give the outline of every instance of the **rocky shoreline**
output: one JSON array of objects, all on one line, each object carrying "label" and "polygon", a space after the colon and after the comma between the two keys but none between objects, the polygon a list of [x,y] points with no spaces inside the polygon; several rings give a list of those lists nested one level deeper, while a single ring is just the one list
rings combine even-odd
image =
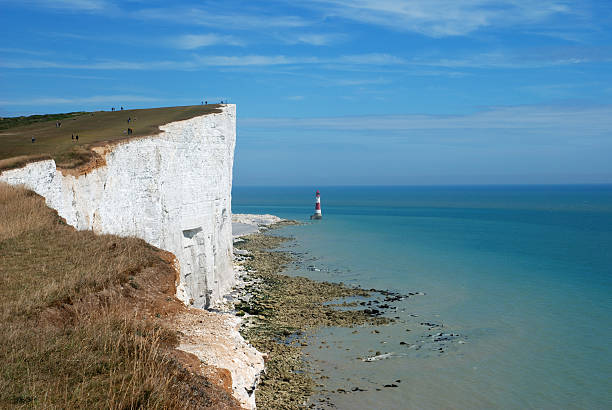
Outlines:
[{"label": "rocky shoreline", "polygon": [[[193,309],[179,322],[182,333],[179,349],[196,355],[205,366],[215,371],[207,376],[233,394],[243,408],[278,409],[312,408],[317,406],[334,407],[330,394],[368,391],[358,386],[326,389],[323,380],[329,377],[308,365],[307,356],[313,355],[304,351],[314,341],[313,337],[320,328],[372,326],[369,330],[372,334],[382,333],[375,326],[407,323],[398,316],[397,303],[414,296],[426,295],[422,292],[411,292],[405,295],[385,290],[367,289],[283,274],[288,265],[300,261],[300,255],[277,249],[293,238],[276,235],[272,230],[302,223],[282,219],[272,215],[237,214],[233,216],[234,266],[236,285],[222,300],[208,310]],[[415,329],[416,343],[400,341],[399,345],[407,352],[426,351],[441,355],[450,343],[464,343],[460,334],[442,332],[444,325],[422,321],[418,325],[425,333],[419,338],[416,334],[422,333]],[[366,354],[355,359],[365,362],[373,362],[408,353],[381,352],[371,348]],[[381,384],[377,389],[398,387],[399,379],[393,383]],[[307,269],[318,270],[313,265]],[[419,316],[410,313],[411,318]]]},{"label": "rocky shoreline", "polygon": [[[314,391],[316,384],[303,359],[302,347],[307,346],[307,335],[321,327],[350,327],[364,325],[384,325],[394,320],[382,315],[385,309],[371,309],[366,302],[337,302],[345,298],[367,298],[380,291],[349,287],[343,284],[315,281],[307,278],[285,275],[280,272],[295,259],[289,252],[273,250],[290,239],[257,232],[242,237],[234,244],[237,268],[241,273],[241,284],[230,297],[236,314],[243,317],[243,324],[240,331],[244,338],[266,356],[265,369],[256,391],[256,406],[263,409],[282,408],[296,409],[308,407],[308,400]],[[277,221],[267,228],[272,229],[298,223],[291,221]]]}]

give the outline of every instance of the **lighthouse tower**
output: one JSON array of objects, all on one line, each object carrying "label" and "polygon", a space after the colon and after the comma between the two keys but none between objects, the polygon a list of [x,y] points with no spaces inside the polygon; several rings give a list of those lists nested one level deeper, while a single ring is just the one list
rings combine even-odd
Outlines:
[{"label": "lighthouse tower", "polygon": [[311,219],[322,219],[321,207],[320,200],[320,192],[318,189],[316,192],[315,212],[310,218]]}]

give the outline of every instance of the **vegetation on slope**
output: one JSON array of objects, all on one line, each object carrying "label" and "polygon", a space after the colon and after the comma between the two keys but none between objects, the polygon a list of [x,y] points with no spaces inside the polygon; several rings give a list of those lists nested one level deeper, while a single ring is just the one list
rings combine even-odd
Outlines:
[{"label": "vegetation on slope", "polygon": [[226,390],[211,383],[198,372],[199,361],[174,349],[178,341],[177,334],[169,325],[173,316],[181,312],[184,307],[175,297],[175,272],[171,265],[172,255],[155,248],[141,240],[74,230],[45,205],[44,199],[28,190],[0,184],[0,408],[238,408],[237,403]]},{"label": "vegetation on slope", "polygon": [[45,114],[41,115],[22,116],[16,117],[10,117],[0,118],[0,130],[8,129],[10,128],[27,125],[39,122],[54,121],[62,120],[80,115],[86,112],[73,112],[71,113]]},{"label": "vegetation on slope", "polygon": [[[108,111],[85,113],[55,114],[41,116],[6,118],[0,122],[0,170],[20,167],[27,163],[46,158],[53,158],[59,168],[70,169],[89,163],[96,155],[90,148],[97,145],[103,145],[109,142],[141,136],[154,135],[160,132],[159,126],[172,122],[183,120],[206,114],[221,112],[219,105],[198,105],[194,106],[171,107],[147,109]],[[132,134],[128,136],[128,127],[132,130]],[[78,141],[71,139],[78,134]],[[57,127],[57,121],[61,122],[61,126]],[[64,116],[61,120],[58,116]]]}]

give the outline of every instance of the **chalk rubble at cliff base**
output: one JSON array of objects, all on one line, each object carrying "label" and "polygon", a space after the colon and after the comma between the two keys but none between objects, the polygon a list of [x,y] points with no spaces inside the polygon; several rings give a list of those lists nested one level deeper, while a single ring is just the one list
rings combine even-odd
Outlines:
[{"label": "chalk rubble at cliff base", "polygon": [[244,340],[239,331],[241,319],[232,314],[206,311],[198,308],[190,308],[187,312],[176,319],[176,326],[182,333],[178,349],[195,355],[206,365],[228,370],[231,375],[232,388],[234,397],[240,402],[241,406],[247,409],[255,409],[255,390],[261,373],[264,369],[264,356]]},{"label": "chalk rubble at cliff base", "polygon": [[[225,294],[210,307],[215,311],[207,311],[195,308],[189,309],[187,314],[177,318],[177,326],[183,333],[179,349],[197,356],[203,363],[223,369],[227,369],[230,373],[234,396],[244,408],[251,409],[256,407],[255,398],[255,391],[261,375],[264,370],[264,359],[266,355],[259,352],[244,339],[239,331],[242,324],[242,319],[234,314],[234,299],[232,295],[240,294],[247,284],[239,277],[244,271],[240,262],[244,260],[245,253],[239,249],[234,249],[234,258],[236,262],[234,268],[236,275],[234,288]],[[262,231],[275,224],[281,224],[286,221],[274,215],[234,214],[232,218],[232,228],[234,240],[250,233]]]},{"label": "chalk rubble at cliff base", "polygon": [[261,215],[253,214],[232,214],[232,234],[235,242],[239,242],[241,236],[249,235],[251,234],[260,232],[275,224],[286,221],[274,215],[266,214]]}]

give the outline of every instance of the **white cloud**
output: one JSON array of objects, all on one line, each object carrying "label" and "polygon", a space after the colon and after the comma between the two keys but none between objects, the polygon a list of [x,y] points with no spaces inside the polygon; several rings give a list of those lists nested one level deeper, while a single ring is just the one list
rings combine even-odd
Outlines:
[{"label": "white cloud", "polygon": [[294,96],[290,96],[286,97],[287,100],[294,101],[299,101],[304,100],[305,97],[300,95],[296,95]]},{"label": "white cloud", "polygon": [[538,23],[559,14],[572,12],[567,0],[541,0],[536,2],[529,0],[402,0],[314,0],[311,4],[317,5],[320,12],[330,16],[335,16],[359,22],[381,26],[400,31],[411,31],[434,37],[465,35],[485,27],[508,27]]},{"label": "white cloud", "polygon": [[0,68],[19,69],[36,68],[47,69],[81,69],[104,70],[191,70],[204,67],[232,67],[302,65],[322,64],[342,66],[362,65],[366,66],[377,65],[395,65],[404,63],[403,59],[387,54],[361,54],[357,55],[349,55],[323,59],[318,57],[310,56],[298,56],[294,57],[283,55],[238,55],[230,56],[206,55],[194,56],[191,60],[177,61],[168,60],[139,62],[133,61],[104,60],[85,63],[79,62],[62,62],[43,60],[0,60]]},{"label": "white cloud", "polygon": [[[515,51],[507,50],[468,55],[415,57],[409,60],[396,55],[381,53],[372,53],[344,55],[333,57],[320,57],[313,55],[292,56],[286,55],[194,55],[185,60],[130,61],[120,60],[101,60],[90,62],[63,62],[48,60],[20,59],[0,59],[0,68],[19,69],[36,68],[63,69],[122,70],[195,70],[207,67],[239,67],[290,66],[294,68],[301,68],[316,64],[318,69],[327,70],[371,72],[374,68],[380,72],[387,70],[404,73],[408,75],[425,76],[434,75],[461,76],[466,74],[451,69],[522,69],[584,64],[600,62],[612,62],[612,49],[599,47],[586,48],[565,47],[561,48],[536,49]],[[235,38],[228,36],[219,36],[214,35],[191,35],[167,40],[175,45],[187,49],[192,49],[221,42],[238,42]]]},{"label": "white cloud", "polygon": [[583,30],[581,31],[577,30],[572,27],[572,29],[567,28],[564,30],[556,30],[552,29],[548,30],[539,30],[527,31],[526,34],[548,37],[556,39],[561,39],[569,42],[580,43],[587,43],[590,36],[587,30]]},{"label": "white cloud", "polygon": [[317,59],[313,57],[290,57],[283,55],[272,56],[260,55],[245,55],[243,56],[201,56],[197,58],[198,65],[207,66],[224,66],[228,67],[233,66],[262,66],[281,65],[304,64],[313,63],[317,61]]},{"label": "white cloud", "polygon": [[333,59],[329,62],[337,62],[350,64],[363,65],[393,65],[404,64],[407,62],[404,59],[393,55],[380,53],[371,53],[365,54],[346,55],[339,57],[337,60]]},{"label": "white cloud", "polygon": [[192,7],[194,8],[155,8],[139,10],[134,17],[146,20],[156,20],[175,23],[202,26],[213,27],[222,29],[243,30],[250,30],[254,29],[259,30],[273,28],[294,28],[307,26],[312,23],[300,17],[294,16],[280,16],[261,13],[246,14],[234,13],[211,12],[202,8]]},{"label": "white cloud", "polygon": [[18,48],[0,48],[0,53],[13,54],[21,54],[37,56],[49,55],[51,53],[47,51],[43,51],[33,50]]},{"label": "white cloud", "polygon": [[335,33],[301,33],[295,34],[287,33],[283,33],[283,36],[279,39],[288,44],[304,44],[316,46],[329,46],[346,40],[348,36],[343,34]]},{"label": "white cloud", "polygon": [[160,101],[160,99],[152,97],[133,95],[99,95],[101,96],[81,97],[45,97],[25,99],[7,100],[0,100],[0,105],[9,106],[27,106],[65,104],[86,104],[109,103],[143,102],[151,102]]},{"label": "white cloud", "polygon": [[70,63],[42,60],[15,60],[11,61],[3,60],[0,63],[0,68],[19,69],[81,69],[104,70],[148,70],[171,69],[183,70],[197,67],[192,61],[185,61],[181,62],[171,61],[159,61],[137,62],[110,60],[105,60],[88,63],[76,62]]},{"label": "white cloud", "polygon": [[241,46],[245,44],[242,41],[233,36],[228,35],[208,34],[189,34],[167,39],[167,43],[172,46],[181,49],[190,50],[208,46],[219,45],[224,45]]},{"label": "white cloud", "polygon": [[324,34],[302,34],[297,36],[297,42],[302,43],[321,46],[324,45],[328,45],[332,43],[334,38],[333,36]]},{"label": "white cloud", "polygon": [[501,50],[469,55],[463,55],[456,57],[442,57],[414,58],[409,62],[414,65],[448,68],[492,68],[515,69],[538,68],[612,61],[612,52],[611,48],[589,47],[565,47],[553,48],[543,48],[523,49],[519,51],[513,50]]},{"label": "white cloud", "polygon": [[612,133],[612,105],[592,107],[542,106],[516,106],[494,107],[467,115],[423,115],[415,114],[403,115],[359,116],[307,118],[245,118],[240,121],[241,126],[251,128],[276,128],[289,127],[293,129],[315,129],[357,131],[394,131],[475,129],[486,130],[507,129],[522,130],[553,130],[563,133],[572,132],[581,136],[587,128],[590,133],[603,132]]},{"label": "white cloud", "polygon": [[16,60],[12,61],[4,60],[0,61],[0,68],[19,69],[80,69],[103,70],[192,70],[205,67],[234,67],[306,64],[316,63],[318,60],[314,57],[295,58],[282,55],[273,56],[259,55],[242,55],[240,56],[194,56],[192,60],[178,61],[146,61],[142,62],[109,60],[86,63],[77,62],[73,63],[68,63],[40,60]]},{"label": "white cloud", "polygon": [[109,8],[113,4],[105,0],[45,0],[44,3],[48,3],[54,7],[70,8],[74,9],[87,10],[103,10]]},{"label": "white cloud", "polygon": [[282,55],[273,56],[257,55],[233,56],[201,56],[197,58],[197,62],[202,65],[215,66],[261,66],[284,65],[308,65],[312,64],[341,66],[362,65],[368,66],[375,65],[393,65],[404,64],[405,60],[395,56],[387,54],[374,54],[366,54],[346,55],[330,58],[323,58],[312,56],[298,56],[294,57]]},{"label": "white cloud", "polygon": [[344,86],[354,86],[375,85],[379,85],[391,83],[389,79],[379,77],[377,78],[373,78],[351,79],[342,79],[335,82],[335,85]]},{"label": "white cloud", "polygon": [[[162,21],[181,25],[214,27],[223,30],[251,30],[263,33],[277,29],[283,31],[284,41],[316,45],[328,45],[342,40],[343,35],[312,33],[299,34],[291,33],[291,29],[307,27],[326,22],[331,18],[337,17],[362,23],[376,25],[403,32],[415,32],[434,37],[466,35],[484,28],[523,28],[556,37],[567,38],[566,27],[559,29],[559,25],[547,26],[543,24],[559,16],[580,16],[584,5],[574,0],[349,0],[315,0],[298,5],[291,3],[291,7],[301,7],[315,13],[316,17],[303,17],[304,11],[290,15],[278,15],[255,3],[247,4],[239,12],[234,4],[216,3],[212,7],[194,6],[184,6],[152,7],[140,9],[110,0],[0,0],[6,2],[55,9],[103,13],[117,15],[122,8],[121,16],[145,20]],[[592,32],[592,25],[584,29]]]},{"label": "white cloud", "polygon": [[22,0],[17,3],[21,4],[54,9],[60,9],[70,11],[98,12],[117,8],[114,3],[106,0]]}]

